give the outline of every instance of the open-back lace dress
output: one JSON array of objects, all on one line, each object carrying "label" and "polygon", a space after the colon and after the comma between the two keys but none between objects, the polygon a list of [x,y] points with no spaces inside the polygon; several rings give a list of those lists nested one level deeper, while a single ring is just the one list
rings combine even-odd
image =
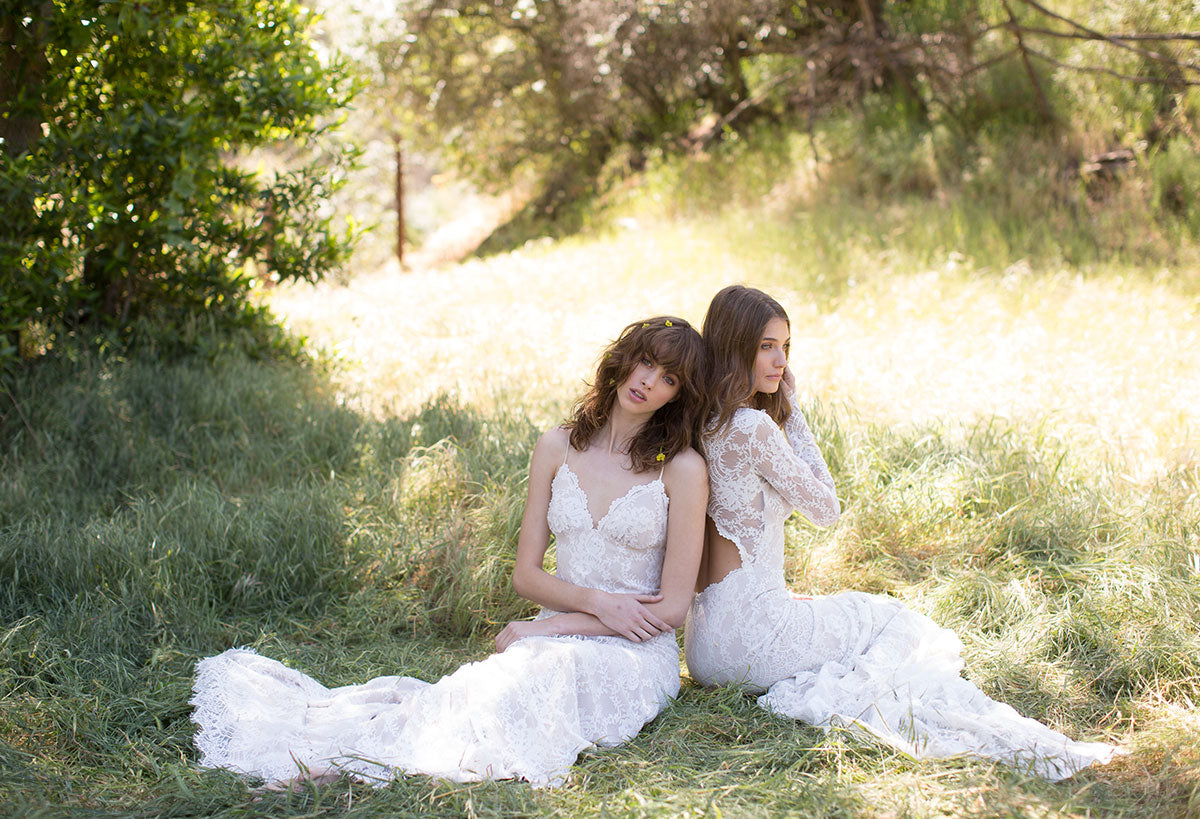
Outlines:
[{"label": "open-back lace dress", "polygon": [[[618,637],[527,637],[480,662],[469,663],[432,684],[410,677],[379,677],[363,684],[330,689],[304,674],[245,649],[233,649],[198,662],[192,701],[202,767],[223,767],[270,781],[288,780],[304,771],[340,770],[383,782],[398,773],[423,774],[458,781],[520,777],[536,785],[560,785],[580,751],[592,745],[614,746],[629,739],[660,712],[679,689],[678,647],[669,631],[641,644]],[[653,593],[658,589],[665,549],[668,501],[661,478],[634,486],[594,524],[586,495],[565,460],[553,479],[547,520],[556,537],[557,574],[571,583],[618,593]],[[539,618],[557,613],[543,609]]]},{"label": "open-back lace dress", "polygon": [[1076,742],[990,698],[962,676],[961,643],[955,634],[892,598],[851,591],[804,601],[792,597],[784,582],[784,522],[794,508],[819,525],[832,525],[840,514],[832,478],[795,399],[784,433],[763,410],[739,408],[727,425],[706,437],[710,483],[709,514],[720,533],[736,545],[742,565],[698,595],[689,613],[685,636],[685,653],[690,676],[705,686],[733,683],[758,694],[763,708],[821,727],[840,726],[866,732],[914,756],[941,757],[973,754],[1024,766],[1049,779],[1062,779],[1097,761],[1109,761],[1115,749],[1107,744]]}]

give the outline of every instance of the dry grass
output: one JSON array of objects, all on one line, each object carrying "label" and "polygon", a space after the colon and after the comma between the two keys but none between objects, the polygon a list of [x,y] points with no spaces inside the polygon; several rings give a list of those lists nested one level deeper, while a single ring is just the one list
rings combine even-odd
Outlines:
[{"label": "dry grass", "polygon": [[940,267],[914,275],[894,274],[884,258],[864,272],[834,303],[816,300],[775,264],[768,265],[751,249],[723,243],[719,224],[675,222],[557,244],[535,244],[511,253],[442,269],[404,273],[391,269],[359,276],[345,286],[330,283],[279,289],[270,303],[289,325],[342,359],[342,381],[359,401],[376,409],[409,410],[441,392],[453,392],[469,403],[487,405],[498,392],[515,399],[541,420],[550,421],[591,371],[596,353],[627,322],[647,314],[675,313],[699,325],[709,297],[727,283],[740,282],[765,288],[781,299],[793,318],[793,364],[806,391],[827,403],[851,405],[866,423],[917,424],[934,419],[1051,418],[1055,432],[1097,455],[1101,453],[1137,482],[1196,458],[1200,421],[1200,321],[1195,300],[1163,280],[1112,274],[1086,279],[1068,270],[1036,270],[1016,264],[999,276],[968,267],[952,253]]}]

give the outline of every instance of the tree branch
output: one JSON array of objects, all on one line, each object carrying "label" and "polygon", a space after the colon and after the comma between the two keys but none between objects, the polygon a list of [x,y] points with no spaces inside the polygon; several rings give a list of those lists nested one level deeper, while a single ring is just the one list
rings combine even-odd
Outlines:
[{"label": "tree branch", "polygon": [[[1045,15],[1065,23],[1094,39],[1105,41],[1115,46],[1132,52],[1153,60],[1174,65],[1181,65],[1178,61],[1154,51],[1150,51],[1130,44],[1114,37],[1089,28],[1078,22],[1049,10],[1034,0],[1019,0],[1019,1]],[[1010,13],[1013,25],[1018,25],[1015,19]],[[1194,70],[1199,70],[1192,66],[1182,64]]]},{"label": "tree branch", "polygon": [[[1134,41],[1200,41],[1200,33],[1188,32],[1166,33],[1127,33],[1100,35],[1079,31],[1064,31],[1052,29],[1028,26],[1020,26],[1027,33],[1049,36],[1066,39]],[[995,28],[1010,28],[1012,23],[999,23],[984,30],[984,33]]]},{"label": "tree branch", "polygon": [[1014,26],[1013,31],[1022,62],[1032,86],[1039,111],[1044,121],[1052,124],[1057,122],[1057,118],[1052,110],[1040,84],[1035,70],[1029,58],[1030,52],[1025,44],[1014,14],[1007,0],[1002,0],[1002,4],[1009,17],[1010,21]]},{"label": "tree branch", "polygon": [[1143,75],[1129,75],[1110,69],[1098,67],[1069,64],[1058,60],[1034,49],[1026,47],[1028,54],[1051,64],[1065,69],[1087,73],[1105,74],[1123,80],[1146,84],[1156,84],[1177,87],[1195,87],[1200,86],[1200,80],[1194,81],[1181,78],[1176,79]]}]

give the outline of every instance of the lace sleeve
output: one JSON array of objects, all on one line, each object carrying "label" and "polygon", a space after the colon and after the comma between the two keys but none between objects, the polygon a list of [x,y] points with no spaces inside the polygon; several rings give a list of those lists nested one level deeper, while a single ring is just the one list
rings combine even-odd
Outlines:
[{"label": "lace sleeve", "polygon": [[836,494],[833,478],[809,428],[806,418],[800,408],[795,392],[789,392],[786,396],[792,410],[785,425],[786,435],[795,455],[809,466],[815,478],[823,485]]},{"label": "lace sleeve", "polygon": [[[791,445],[781,429],[764,413],[758,413],[753,429],[750,449],[753,467],[785,500],[816,525],[829,526],[837,521],[841,511],[831,477],[801,413],[797,411],[793,414],[801,419],[798,424],[789,426],[795,428],[795,437]],[[812,458],[818,463],[815,467]]]}]

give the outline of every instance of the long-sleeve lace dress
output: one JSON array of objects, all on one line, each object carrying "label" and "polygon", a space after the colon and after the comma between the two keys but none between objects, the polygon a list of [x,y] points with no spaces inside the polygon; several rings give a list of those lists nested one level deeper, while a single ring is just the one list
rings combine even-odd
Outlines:
[{"label": "long-sleeve lace dress", "polygon": [[819,525],[832,525],[840,513],[833,480],[794,397],[785,434],[764,411],[739,408],[727,425],[706,437],[710,482],[709,514],[720,534],[736,544],[742,565],[695,597],[685,630],[685,655],[690,676],[703,685],[737,684],[760,695],[757,702],[766,709],[821,727],[842,726],[868,733],[911,755],[939,758],[973,754],[1027,767],[1047,779],[1062,779],[1095,762],[1109,761],[1115,749],[1107,744],[1076,742],[992,699],[962,677],[961,643],[955,634],[889,597],[850,591],[810,600],[793,599],[784,582],[784,522],[794,508]]},{"label": "long-sleeve lace dress", "polygon": [[[432,684],[410,677],[379,677],[363,684],[330,689],[304,674],[245,649],[233,649],[198,662],[192,702],[201,766],[225,768],[271,781],[288,780],[302,771],[340,770],[383,782],[398,773],[423,774],[457,781],[520,778],[539,786],[560,784],[580,751],[592,745],[613,746],[631,738],[663,709],[679,690],[678,647],[669,631],[641,644],[618,637],[527,637],[480,662],[469,663]],[[659,586],[666,541],[668,499],[661,478],[634,486],[594,525],[579,479],[564,461],[553,479],[547,522],[556,536],[557,574],[571,583],[618,593],[653,593]],[[544,608],[539,618],[556,614]]]}]

